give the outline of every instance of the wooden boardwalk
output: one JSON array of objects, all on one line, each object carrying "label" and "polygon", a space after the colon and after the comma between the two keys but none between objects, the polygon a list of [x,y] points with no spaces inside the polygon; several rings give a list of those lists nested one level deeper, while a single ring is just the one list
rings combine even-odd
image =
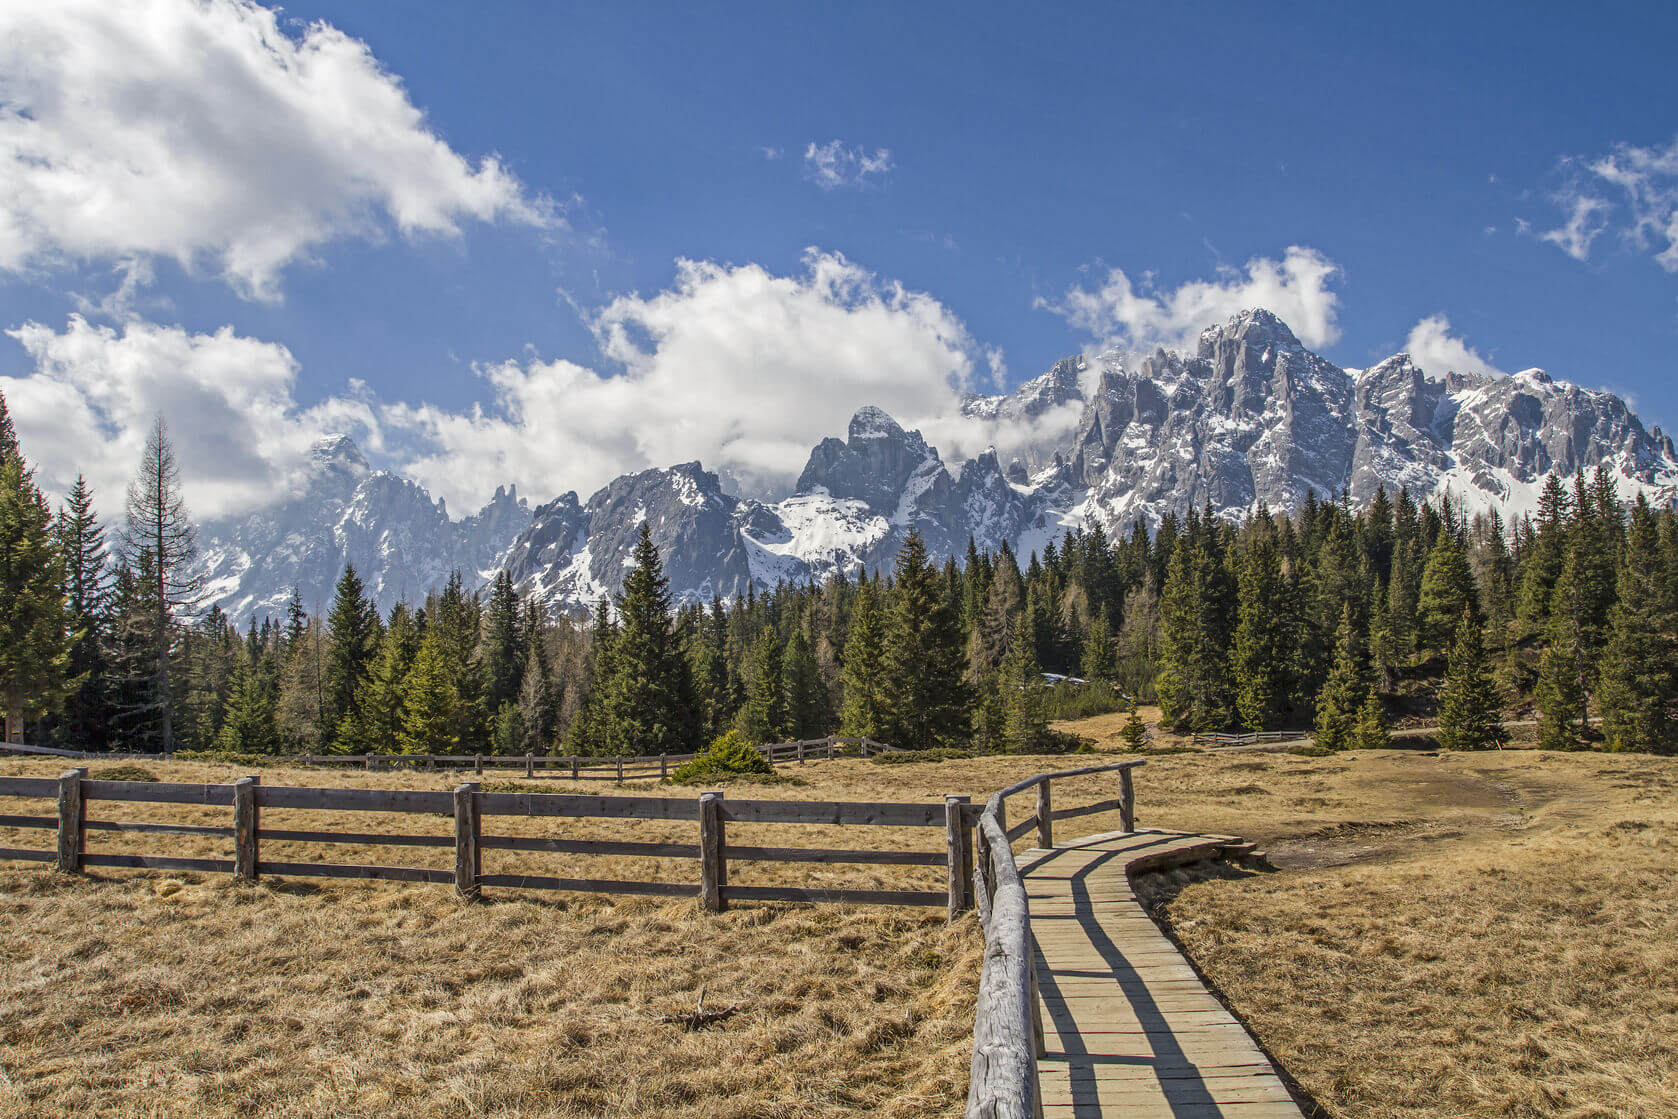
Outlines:
[{"label": "wooden boardwalk", "polygon": [[1234,841],[1221,837],[1144,830],[1088,837],[1050,851],[1034,850],[1020,855],[1034,937],[1045,1053],[1038,1063],[1044,1117],[1117,1115],[1132,1119],[1301,1119],[1302,1114],[1268,1060],[1242,1026],[1213,997],[1175,947],[1147,915],[1131,889],[1127,867],[1192,861]]}]

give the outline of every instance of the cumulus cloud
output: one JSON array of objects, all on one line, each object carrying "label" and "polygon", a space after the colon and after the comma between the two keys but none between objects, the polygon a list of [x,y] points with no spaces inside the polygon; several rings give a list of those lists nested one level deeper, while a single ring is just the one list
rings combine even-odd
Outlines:
[{"label": "cumulus cloud", "polygon": [[8,332],[32,357],[36,369],[28,377],[0,379],[24,451],[45,490],[62,496],[78,473],[86,474],[107,521],[117,516],[155,415],[162,414],[169,424],[182,471],[184,496],[193,515],[206,519],[248,511],[286,495],[301,481],[311,443],[330,433],[351,433],[376,450],[382,445],[377,420],[370,403],[351,397],[334,398],[310,408],[300,408],[292,395],[299,367],[287,347],[238,335],[228,326],[208,335],[131,320],[119,331],[94,325],[73,314],[62,332],[32,321]]},{"label": "cumulus cloud", "polygon": [[507,220],[541,226],[554,221],[548,202],[531,196],[493,155],[471,164],[433,131],[398,79],[382,67],[367,46],[325,23],[311,23],[295,37],[280,26],[275,12],[247,0],[56,0],[0,5],[0,270],[17,271],[76,262],[119,262],[163,258],[214,271],[247,297],[273,299],[281,270],[335,238],[458,234],[464,221]]},{"label": "cumulus cloud", "polygon": [[1339,266],[1311,247],[1289,246],[1280,261],[1262,257],[1249,260],[1243,268],[1221,267],[1214,279],[1189,281],[1170,291],[1156,289],[1151,272],[1143,274],[1138,284],[1120,269],[1111,269],[1099,288],[1073,287],[1058,301],[1039,298],[1035,305],[1064,317],[1073,326],[1094,336],[1102,345],[1145,350],[1160,345],[1175,348],[1191,347],[1200,331],[1248,308],[1266,308],[1285,320],[1305,345],[1318,349],[1338,340],[1338,295],[1329,285],[1340,273]]},{"label": "cumulus cloud", "polygon": [[824,144],[809,142],[804,154],[804,172],[806,177],[824,190],[865,187],[875,178],[882,176],[894,168],[890,150],[877,147],[871,154],[861,146],[848,146],[836,138]]},{"label": "cumulus cloud", "polygon": [[1490,375],[1503,375],[1504,371],[1462,340],[1452,335],[1450,322],[1444,314],[1438,314],[1422,319],[1413,326],[1405,342],[1404,349],[1420,369],[1439,378],[1451,371]]},{"label": "cumulus cloud", "polygon": [[428,404],[388,406],[381,417],[391,435],[426,448],[404,462],[405,470],[462,508],[509,479],[536,493],[590,492],[621,472],[697,459],[754,492],[780,489],[795,480],[816,441],[844,433],[851,414],[862,404],[877,404],[910,427],[953,414],[985,353],[975,345],[962,322],[936,299],[878,277],[839,254],[811,250],[799,274],[778,277],[760,266],[679,260],[673,286],[653,296],[619,296],[590,317],[601,351],[623,369],[605,373],[568,361],[512,361],[479,368],[492,397],[488,405],[457,412]]},{"label": "cumulus cloud", "polygon": [[1665,146],[1617,143],[1608,154],[1594,158],[1568,157],[1559,166],[1566,185],[1554,195],[1567,217],[1561,226],[1538,235],[1580,261],[1588,259],[1594,238],[1612,229],[1635,248],[1653,252],[1657,262],[1669,272],[1678,272],[1678,136]]}]

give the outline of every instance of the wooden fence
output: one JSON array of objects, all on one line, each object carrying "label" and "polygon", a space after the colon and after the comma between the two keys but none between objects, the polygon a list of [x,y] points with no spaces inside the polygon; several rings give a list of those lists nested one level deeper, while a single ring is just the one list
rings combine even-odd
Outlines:
[{"label": "wooden fence", "polygon": [[[1138,760],[1038,774],[995,793],[978,815],[973,883],[985,947],[976,1012],[967,1115],[972,1119],[1041,1115],[1036,1059],[1043,1053],[1034,952],[1025,887],[1012,854],[1011,842],[1036,828],[1039,848],[1053,847],[1053,821],[1117,809],[1123,832],[1135,831],[1133,769],[1146,763]],[[1120,773],[1119,797],[1078,808],[1053,809],[1052,781],[1112,771]],[[1036,793],[1035,813],[1010,828],[1007,824],[1006,798],[1034,789]]]},{"label": "wooden fence", "polygon": [[[816,901],[947,907],[952,918],[965,906],[966,797],[949,797],[944,804],[735,800],[710,791],[695,800],[657,797],[485,792],[470,782],[448,791],[306,788],[264,785],[254,776],[227,785],[92,780],[79,768],[56,779],[0,777],[0,796],[57,800],[56,816],[0,815],[0,827],[56,830],[56,850],[0,847],[0,859],[45,861],[66,872],[100,866],[229,873],[246,880],[272,875],[453,883],[461,897],[474,900],[485,887],[698,897],[713,912],[736,900]],[[730,863],[759,862],[945,866],[949,888],[935,891],[729,885]],[[730,822],[946,828],[944,849],[920,851],[768,847],[730,844],[725,837]],[[482,873],[482,853],[488,850],[691,859],[699,863],[697,879],[683,882],[622,880]],[[617,841],[483,834],[483,820],[506,816],[692,821],[698,826],[694,843]],[[455,868],[272,861],[262,857],[263,841],[454,848]],[[264,810],[319,810],[452,816],[454,836],[296,830],[264,824]],[[220,837],[234,841],[232,859],[101,853],[88,850],[87,835],[101,831]],[[227,824],[218,826],[88,819],[88,806],[102,802],[225,806],[231,813]]]},{"label": "wooden fence", "polygon": [[1308,731],[1276,731],[1238,734],[1216,732],[1196,733],[1191,737],[1194,745],[1209,744],[1222,747],[1291,741],[1310,736]]},{"label": "wooden fence", "polygon": [[[347,765],[369,769],[422,768],[428,771],[470,767],[481,777],[486,768],[522,769],[526,777],[534,777],[537,770],[555,771],[576,781],[601,780],[622,784],[624,780],[668,776],[671,768],[696,757],[693,753],[612,757],[580,757],[568,755],[437,755],[409,754],[315,755],[275,755],[275,762],[284,761],[309,767]],[[773,764],[850,756],[863,758],[906,751],[866,738],[830,736],[825,738],[793,741],[754,747]],[[0,750],[89,761],[159,760],[160,754],[101,754],[54,748],[0,743]]]}]

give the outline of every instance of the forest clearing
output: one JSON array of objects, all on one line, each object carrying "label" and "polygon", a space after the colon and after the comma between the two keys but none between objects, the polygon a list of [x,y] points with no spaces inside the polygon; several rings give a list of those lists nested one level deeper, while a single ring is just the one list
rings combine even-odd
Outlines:
[{"label": "forest clearing", "polygon": [[[946,927],[942,912],[882,907],[746,903],[709,915],[688,901],[486,890],[487,905],[463,906],[444,885],[265,879],[251,886],[216,875],[96,869],[77,879],[8,863],[0,884],[8,935],[0,972],[5,1113],[158,1114],[230,1115],[268,1107],[288,1114],[731,1115],[960,1115],[966,1093],[980,943],[972,916]],[[1148,879],[1147,895],[1195,964],[1290,1077],[1330,1115],[1590,1114],[1589,1103],[1623,1114],[1660,1114],[1673,1107],[1674,1001],[1662,978],[1674,967],[1678,760],[1517,750],[1479,753],[1389,750],[1316,757],[1252,752],[1154,754],[1136,781],[1141,826],[1243,834],[1266,848],[1280,871],[1191,882],[1183,871]],[[850,758],[781,767],[786,783],[722,786],[731,797],[941,802],[946,793],[984,794],[1064,760],[1003,756],[892,764]],[[931,889],[939,867],[745,864],[739,881]],[[289,768],[262,768],[263,784],[450,789],[458,774]],[[496,825],[602,838],[688,840],[691,822],[509,819]],[[216,855],[226,839],[94,833],[98,849]],[[730,836],[731,842],[851,846],[855,832],[764,823]],[[692,862],[597,857],[588,874],[685,880]],[[247,770],[211,762],[146,763],[161,780],[227,782]],[[226,810],[140,804],[101,806],[106,817],[219,820]],[[928,829],[870,828],[869,845],[907,850],[937,845]],[[376,830],[372,814],[295,813],[315,826]],[[659,1020],[695,1010],[703,993],[706,1008],[736,1012],[700,1031]],[[60,761],[5,759],[0,775],[57,775]],[[1100,775],[1067,781],[1066,804],[1105,796]],[[316,849],[284,856],[380,861],[373,850]],[[1118,729],[1113,716],[1059,725],[1099,739]],[[697,797],[700,786],[633,785],[639,795]],[[450,852],[420,849],[400,861],[441,866]],[[41,837],[5,829],[0,845],[39,845]],[[1065,837],[1118,827],[1097,814]],[[559,777],[512,784],[579,792]]]}]

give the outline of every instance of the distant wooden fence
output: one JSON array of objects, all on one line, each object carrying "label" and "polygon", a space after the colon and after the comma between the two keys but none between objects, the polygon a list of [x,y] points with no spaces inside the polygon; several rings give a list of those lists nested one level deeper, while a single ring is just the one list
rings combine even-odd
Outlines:
[{"label": "distant wooden fence", "polygon": [[[1011,842],[1035,829],[1039,848],[1053,847],[1053,822],[1062,819],[1118,809],[1123,832],[1135,831],[1133,769],[1146,763],[1138,760],[1039,774],[994,793],[978,815],[976,864],[973,881],[985,947],[976,1012],[967,1115],[972,1119],[1041,1115],[1036,1059],[1043,1052],[1033,945],[1025,888],[1011,850]],[[1121,785],[1117,798],[1079,807],[1054,810],[1051,785],[1055,780],[1117,771]],[[1036,789],[1035,813],[1011,828],[1007,825],[1006,798]]]},{"label": "distant wooden fence", "polygon": [[1231,746],[1286,742],[1310,736],[1306,731],[1274,731],[1237,734],[1213,732],[1196,733],[1191,737],[1194,745],[1209,744],[1216,746]]},{"label": "distant wooden fence", "polygon": [[[522,769],[527,777],[534,777],[537,770],[559,771],[577,781],[600,780],[621,783],[627,778],[668,777],[671,768],[697,756],[693,753],[611,757],[581,757],[570,755],[456,755],[403,754],[319,755],[275,755],[275,760],[308,766],[359,765],[369,769],[412,767],[435,771],[440,769],[472,767],[477,776],[487,768]],[[823,738],[793,741],[754,747],[773,764],[849,756],[866,757],[906,751],[866,738],[831,736]],[[152,760],[162,756],[153,754],[103,754],[54,748],[0,743],[0,750],[92,761]]]}]

